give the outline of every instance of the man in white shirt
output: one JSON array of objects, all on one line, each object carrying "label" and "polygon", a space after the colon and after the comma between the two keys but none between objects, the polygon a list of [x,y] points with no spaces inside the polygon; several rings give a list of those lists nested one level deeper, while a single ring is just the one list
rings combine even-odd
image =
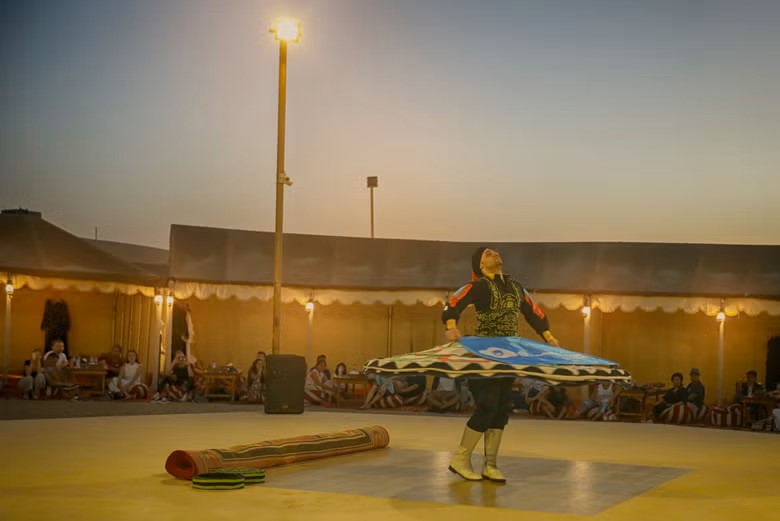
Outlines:
[{"label": "man in white shirt", "polygon": [[53,367],[57,369],[63,369],[69,365],[68,359],[64,352],[64,342],[58,338],[52,341],[52,347],[51,351],[47,352],[44,357],[44,366],[49,367]]},{"label": "man in white shirt", "polygon": [[68,358],[64,351],[64,342],[60,339],[56,339],[52,341],[52,347],[51,351],[47,352],[43,360],[44,371],[48,385],[47,390],[47,396],[51,392],[51,388],[61,388],[64,393],[73,395],[71,400],[78,400],[79,396],[79,386],[73,382],[72,376],[68,370],[69,364]]}]

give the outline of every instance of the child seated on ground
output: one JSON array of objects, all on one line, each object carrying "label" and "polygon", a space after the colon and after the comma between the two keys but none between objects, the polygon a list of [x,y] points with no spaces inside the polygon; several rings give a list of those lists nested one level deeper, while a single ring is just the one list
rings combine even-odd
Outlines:
[{"label": "child seated on ground", "polygon": [[372,407],[385,408],[391,408],[399,406],[403,403],[401,397],[396,394],[393,380],[387,377],[376,375],[370,375],[374,380],[374,384],[369,391],[360,409],[367,409]]},{"label": "child seated on ground", "polygon": [[138,361],[137,351],[132,350],[128,350],[125,363],[119,368],[117,377],[111,379],[108,386],[111,393],[125,399],[143,399],[147,398],[148,392],[148,388],[143,382],[143,367]]},{"label": "child seated on ground", "polygon": [[170,400],[189,401],[191,392],[194,390],[194,372],[183,351],[179,350],[176,353],[173,361],[161,382],[158,390],[153,399],[156,401],[166,401]]},{"label": "child seated on ground", "polygon": [[327,377],[325,373],[327,366],[325,359],[321,357],[317,361],[316,365],[307,374],[304,388],[305,402],[310,405],[319,405],[327,407],[331,407],[334,405],[333,400],[334,389],[333,384]]},{"label": "child seated on ground", "polygon": [[460,385],[458,381],[454,379],[443,377],[435,377],[432,386],[432,391],[428,393],[427,400],[428,410],[432,412],[442,413],[461,410],[461,396]]},{"label": "child seated on ground", "polygon": [[18,385],[22,393],[24,399],[38,399],[40,392],[46,388],[46,379],[44,375],[42,359],[42,349],[33,349],[30,360],[25,360],[24,365],[24,377],[20,379]]},{"label": "child seated on ground", "polygon": [[603,382],[595,387],[590,397],[583,402],[579,410],[579,417],[585,416],[589,419],[594,421],[612,419],[616,401],[621,389],[614,384],[609,382]]}]

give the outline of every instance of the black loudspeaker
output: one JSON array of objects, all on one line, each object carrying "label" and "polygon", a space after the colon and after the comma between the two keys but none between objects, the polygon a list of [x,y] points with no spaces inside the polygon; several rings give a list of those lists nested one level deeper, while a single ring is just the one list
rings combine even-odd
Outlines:
[{"label": "black loudspeaker", "polygon": [[295,355],[267,355],[265,372],[265,396],[264,413],[269,414],[301,414],[304,410],[304,389],[306,374],[306,363],[304,357]]}]

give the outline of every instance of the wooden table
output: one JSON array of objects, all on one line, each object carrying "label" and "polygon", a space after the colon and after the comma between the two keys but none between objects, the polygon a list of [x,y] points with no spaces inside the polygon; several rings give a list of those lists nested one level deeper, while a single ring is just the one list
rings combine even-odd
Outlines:
[{"label": "wooden table", "polygon": [[[666,393],[666,389],[660,388],[643,389],[637,388],[624,390],[618,395],[616,405],[618,418],[627,417],[637,417],[643,420],[646,416],[646,403],[649,398],[654,397],[656,404],[661,396]],[[627,399],[633,399],[638,400],[640,405],[639,412],[624,412],[621,410],[623,401]]]},{"label": "wooden table", "polygon": [[772,415],[773,408],[776,408],[777,400],[774,398],[767,396],[760,397],[745,397],[739,402],[742,407],[742,411],[743,427],[751,427],[754,422],[762,418],[754,418],[749,413],[751,410],[751,405],[763,406],[766,410],[766,414],[764,417]]},{"label": "wooden table", "polygon": [[346,385],[348,389],[351,385],[351,394],[355,395],[355,386],[361,386],[364,392],[363,397],[367,394],[371,384],[367,375],[363,374],[351,375],[332,375],[332,381],[334,385],[334,398],[336,407],[340,407],[343,399],[341,391],[341,387]]},{"label": "wooden table", "polygon": [[205,398],[228,398],[233,401],[237,400],[240,388],[240,373],[232,373],[208,371],[197,374],[203,379],[202,384]]},{"label": "wooden table", "polygon": [[74,383],[79,385],[79,392],[86,390],[91,396],[103,396],[106,390],[105,383],[107,371],[103,369],[95,368],[65,368],[64,371],[69,371],[72,376]]}]

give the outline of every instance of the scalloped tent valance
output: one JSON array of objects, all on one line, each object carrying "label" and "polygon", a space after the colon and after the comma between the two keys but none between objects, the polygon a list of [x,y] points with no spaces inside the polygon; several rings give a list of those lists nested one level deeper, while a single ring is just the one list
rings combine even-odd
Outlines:
[{"label": "scalloped tent valance", "polygon": [[155,293],[154,287],[129,284],[117,282],[67,279],[44,277],[38,277],[26,275],[9,275],[15,288],[28,288],[32,290],[57,290],[61,291],[70,290],[82,292],[89,292],[94,291],[106,294],[117,293],[128,295],[140,294],[147,297],[153,297]]},{"label": "scalloped tent valance", "polygon": [[[386,291],[289,288],[282,288],[282,301],[286,303],[296,302],[303,305],[310,300],[322,305],[337,303],[346,305],[357,304],[369,305],[374,304],[393,305],[391,304],[436,306],[445,304],[447,293],[433,290]],[[649,312],[660,310],[669,313],[681,311],[691,314],[701,312],[714,317],[720,309],[720,299],[703,297],[591,295],[591,306],[607,313],[618,311],[631,312],[639,310]],[[173,282],[172,287],[176,299],[196,298],[201,300],[211,298],[222,300],[233,298],[244,301],[249,300],[271,301],[273,294],[273,286],[217,284],[190,282]],[[780,316],[780,301],[746,298],[735,298],[725,300],[725,311],[728,316],[743,314],[754,316],[764,313],[774,316]],[[537,293],[533,295],[538,303],[550,309],[563,308],[570,311],[579,310],[583,304],[583,294]]]}]

